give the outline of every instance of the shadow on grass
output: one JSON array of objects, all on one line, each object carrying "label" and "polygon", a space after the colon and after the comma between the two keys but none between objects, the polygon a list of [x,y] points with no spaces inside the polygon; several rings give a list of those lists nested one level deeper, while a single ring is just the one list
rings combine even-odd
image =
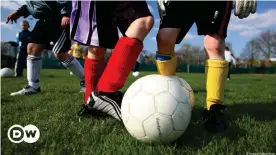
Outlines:
[{"label": "shadow on grass", "polygon": [[228,121],[229,125],[228,129],[222,133],[215,134],[205,131],[202,122],[202,110],[204,109],[194,108],[190,124],[183,136],[178,139],[174,144],[177,148],[181,148],[189,146],[194,148],[199,149],[208,144],[210,141],[215,139],[218,140],[225,138],[227,138],[230,140],[235,141],[246,135],[246,130],[240,129],[235,122],[240,116],[245,115],[252,117],[260,121],[267,121],[276,120],[276,115],[275,111],[276,107],[276,101],[272,101],[268,103],[244,103],[238,104],[228,105],[225,112],[226,116],[225,116]]},{"label": "shadow on grass", "polygon": [[2,96],[1,101],[1,105],[3,105],[8,104],[13,102],[13,100],[7,98],[3,98]]},{"label": "shadow on grass", "polygon": [[[194,94],[200,93],[204,92],[202,93],[206,93],[206,89],[197,89],[193,90]],[[224,92],[230,92],[232,90],[225,89]]]},{"label": "shadow on grass", "polygon": [[261,103],[260,102],[250,103],[244,103],[228,105],[226,106],[228,107],[226,113],[228,117],[229,115],[229,119],[235,119],[243,115],[247,115],[254,118],[255,119],[261,121],[267,121],[276,120],[276,115],[275,111],[276,107],[276,100],[273,100],[269,102],[265,102]]},{"label": "shadow on grass", "polygon": [[188,147],[198,148],[202,148],[203,146],[208,144],[211,140],[217,139],[218,140],[223,138],[227,138],[234,141],[245,135],[245,130],[240,129],[233,121],[228,122],[229,126],[226,132],[216,134],[205,131],[202,120],[202,113],[203,109],[195,108],[193,111],[191,120],[189,125],[187,129],[183,135],[175,143],[177,148]]}]

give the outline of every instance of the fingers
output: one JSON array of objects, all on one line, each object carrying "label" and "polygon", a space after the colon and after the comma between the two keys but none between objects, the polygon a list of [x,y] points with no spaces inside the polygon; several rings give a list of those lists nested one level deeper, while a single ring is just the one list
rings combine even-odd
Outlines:
[{"label": "fingers", "polygon": [[18,20],[14,19],[10,21],[13,23],[11,24],[16,23],[18,22],[16,21]]},{"label": "fingers", "polygon": [[6,20],[6,24],[8,24],[10,20],[10,19],[9,15]]},{"label": "fingers", "polygon": [[246,1],[245,3],[244,14],[244,18],[248,17],[250,13],[252,6],[253,2],[252,4],[252,1]]},{"label": "fingers", "polygon": [[234,12],[235,16],[236,16],[241,19],[248,17],[251,14],[249,13],[254,14],[256,12],[257,2],[256,0],[236,0],[233,2]]},{"label": "fingers", "polygon": [[61,26],[63,28],[65,28],[65,23],[66,22],[62,21]]},{"label": "fingers", "polygon": [[250,11],[253,15],[256,11],[257,7],[257,1],[256,0],[252,1],[253,5],[252,3],[252,7]]},{"label": "fingers", "polygon": [[6,24],[8,24],[10,20],[11,19],[7,19],[6,22]]},{"label": "fingers", "polygon": [[69,20],[62,20],[61,25],[62,28],[65,28],[69,26],[70,22]]}]

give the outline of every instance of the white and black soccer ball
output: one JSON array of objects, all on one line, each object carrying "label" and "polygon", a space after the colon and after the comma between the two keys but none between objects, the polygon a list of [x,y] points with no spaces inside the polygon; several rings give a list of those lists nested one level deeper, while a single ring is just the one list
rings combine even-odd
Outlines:
[{"label": "white and black soccer ball", "polygon": [[1,71],[0,75],[2,76],[0,77],[9,77],[13,76],[13,70],[9,68],[2,68]]},{"label": "white and black soccer ball", "polygon": [[124,96],[121,107],[121,110],[123,122],[128,132],[134,137],[138,140],[147,143],[155,144],[164,143],[169,143],[174,141],[178,139],[186,130],[189,124],[191,117],[191,113],[193,98],[193,93],[191,88],[188,83],[184,80],[176,76],[149,75],[141,78],[137,80],[129,87]]}]

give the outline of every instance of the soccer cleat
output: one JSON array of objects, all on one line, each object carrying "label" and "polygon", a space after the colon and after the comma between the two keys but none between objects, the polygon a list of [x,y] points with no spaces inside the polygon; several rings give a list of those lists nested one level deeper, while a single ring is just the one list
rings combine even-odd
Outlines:
[{"label": "soccer cleat", "polygon": [[135,77],[137,77],[141,74],[137,71],[135,72],[134,72],[131,74]]},{"label": "soccer cleat", "polygon": [[27,86],[21,90],[17,92],[14,92],[10,94],[11,96],[22,95],[27,95],[34,94],[40,92],[41,92],[40,86],[38,89],[36,89],[30,86]]},{"label": "soccer cleat", "polygon": [[215,105],[211,105],[210,110],[204,110],[203,116],[204,126],[207,131],[210,132],[214,133],[221,132],[225,131],[227,127],[227,123],[225,119],[222,111],[226,108],[224,105],[220,104],[213,104]]},{"label": "soccer cleat", "polygon": [[87,105],[88,104],[82,104],[82,107],[77,114],[77,116],[83,116],[91,113],[93,111],[89,109]]},{"label": "soccer cleat", "polygon": [[90,96],[88,100],[86,105],[86,109],[91,110],[95,110],[100,111],[109,115],[115,118],[120,121],[122,121],[121,114],[121,104],[123,97],[123,93],[122,93],[118,91],[114,93],[105,93],[101,92],[97,93],[97,91],[93,91]]},{"label": "soccer cleat", "polygon": [[85,93],[86,89],[85,88],[85,81],[81,80],[83,81],[80,81],[80,88],[81,88],[79,92],[81,93]]}]

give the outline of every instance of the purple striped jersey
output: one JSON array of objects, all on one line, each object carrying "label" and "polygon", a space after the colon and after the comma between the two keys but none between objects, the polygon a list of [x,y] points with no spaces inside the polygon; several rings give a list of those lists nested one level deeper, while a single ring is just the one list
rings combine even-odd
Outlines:
[{"label": "purple striped jersey", "polygon": [[99,46],[99,42],[97,26],[96,11],[96,5],[95,1],[84,1],[72,0],[72,9],[70,21],[70,29],[71,39],[80,43],[87,45]]}]

